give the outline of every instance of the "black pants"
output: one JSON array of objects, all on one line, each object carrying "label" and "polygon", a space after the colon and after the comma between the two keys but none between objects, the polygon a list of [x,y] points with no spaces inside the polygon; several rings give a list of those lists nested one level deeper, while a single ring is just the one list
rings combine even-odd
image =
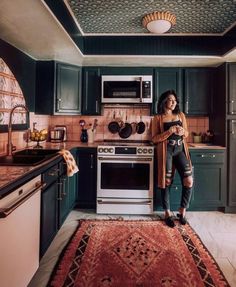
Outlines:
[{"label": "black pants", "polygon": [[[173,163],[181,178],[182,186],[182,194],[181,198],[180,207],[184,208],[188,208],[191,197],[192,192],[192,188],[191,188],[184,186],[183,181],[184,178],[192,175],[192,172],[189,160],[186,157],[185,153],[183,149],[183,144],[179,145],[169,145],[168,143],[167,147],[166,168],[166,178],[171,180],[171,184],[173,182],[172,167]],[[166,186],[166,188],[161,190],[162,205],[164,210],[170,210],[169,191],[170,186]]]}]

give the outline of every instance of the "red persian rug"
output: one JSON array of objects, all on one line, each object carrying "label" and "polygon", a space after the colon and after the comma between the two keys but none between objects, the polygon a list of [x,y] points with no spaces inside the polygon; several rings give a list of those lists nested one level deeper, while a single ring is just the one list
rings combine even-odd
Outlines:
[{"label": "red persian rug", "polygon": [[197,235],[189,225],[181,226],[179,225],[174,228],[169,228],[161,221],[151,220],[147,221],[103,220],[81,220],[77,229],[70,241],[62,253],[48,284],[51,287],[69,287],[73,286],[82,287],[100,287],[104,286],[121,287],[150,287],[161,286],[166,287],[173,286],[178,287],[225,286],[229,286],[226,280],[215,261],[210,254]]}]

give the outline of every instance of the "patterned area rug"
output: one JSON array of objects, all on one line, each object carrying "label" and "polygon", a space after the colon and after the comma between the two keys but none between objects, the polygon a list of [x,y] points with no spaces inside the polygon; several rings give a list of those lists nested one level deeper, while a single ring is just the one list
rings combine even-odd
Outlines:
[{"label": "patterned area rug", "polygon": [[101,287],[105,286],[120,287],[150,287],[159,286],[168,287],[173,286],[177,287],[226,286],[230,286],[227,282],[215,261],[192,228],[188,225],[169,228],[161,221],[153,220],[134,221],[114,220],[80,220],[78,228],[62,253],[49,282],[47,286],[62,287],[70,287],[74,286],[79,287]]}]

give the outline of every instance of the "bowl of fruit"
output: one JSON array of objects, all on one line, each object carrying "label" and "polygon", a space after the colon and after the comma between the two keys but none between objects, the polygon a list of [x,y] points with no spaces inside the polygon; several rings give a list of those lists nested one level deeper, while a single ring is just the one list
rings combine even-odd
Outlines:
[{"label": "bowl of fruit", "polygon": [[37,145],[33,148],[42,148],[44,147],[40,146],[39,142],[41,142],[46,141],[48,134],[48,133],[47,129],[43,129],[39,131],[40,130],[34,129],[35,130],[31,131],[30,136],[30,140],[33,141],[37,142]]}]

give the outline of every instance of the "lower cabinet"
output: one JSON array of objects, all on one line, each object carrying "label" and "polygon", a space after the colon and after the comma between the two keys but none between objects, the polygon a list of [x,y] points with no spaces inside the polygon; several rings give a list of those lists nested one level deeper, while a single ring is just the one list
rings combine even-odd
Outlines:
[{"label": "lower cabinet", "polygon": [[80,148],[78,149],[77,158],[79,168],[78,179],[78,207],[81,208],[96,208],[96,194],[97,172],[97,149],[95,148]]},{"label": "lower cabinet", "polygon": [[206,150],[197,150],[191,151],[191,157],[194,168],[194,189],[193,198],[191,206],[190,205],[191,210],[217,210],[225,207],[226,203],[226,154],[225,150]]},{"label": "lower cabinet", "polygon": [[[221,209],[223,210],[226,204],[226,168],[225,163],[226,157],[225,150],[201,149],[191,149],[190,151],[193,168],[193,172],[194,182],[192,196],[190,203],[189,210],[200,210],[198,211],[217,210]],[[173,183],[170,189],[170,202],[172,210],[178,210],[181,201],[182,189],[181,180],[178,174],[176,173]],[[155,193],[155,203],[154,210],[161,210],[161,199],[160,190],[156,188]]]},{"label": "lower cabinet", "polygon": [[40,240],[40,257],[42,257],[46,251],[60,228],[67,216],[71,210],[75,206],[77,199],[77,173],[71,177],[67,177],[66,172],[66,165],[63,159],[61,161],[50,168],[42,174],[42,180],[47,184],[42,191],[41,200],[41,217]]}]

